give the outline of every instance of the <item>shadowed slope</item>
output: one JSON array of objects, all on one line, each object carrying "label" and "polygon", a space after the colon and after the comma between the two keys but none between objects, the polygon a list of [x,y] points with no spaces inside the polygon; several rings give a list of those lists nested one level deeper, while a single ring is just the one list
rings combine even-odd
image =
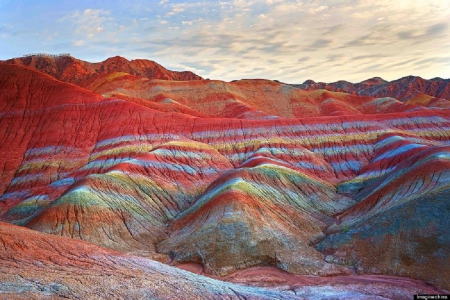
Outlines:
[{"label": "shadowed slope", "polygon": [[209,273],[225,274],[238,269],[261,264],[275,265],[292,273],[313,274],[336,274],[344,271],[323,263],[323,256],[308,245],[315,236],[320,235],[326,224],[331,222],[331,215],[351,205],[351,200],[340,197],[336,198],[333,185],[321,183],[288,168],[265,163],[251,168],[243,168],[226,174],[213,183],[203,195],[191,208],[183,212],[171,226],[173,236],[157,245],[159,251],[170,254],[174,261],[194,261],[202,263]]},{"label": "shadowed slope", "polygon": [[[384,297],[399,299],[410,299],[413,294],[424,293],[434,293],[439,292],[423,283],[397,278],[334,278],[325,281],[318,278],[297,278],[294,282],[290,277],[286,282],[277,282],[274,289],[251,287],[224,282],[201,276],[142,258],[125,255],[84,242],[40,233],[12,225],[0,222],[0,299],[7,299],[108,299],[115,298],[140,299],[297,299],[313,296],[317,299],[329,299],[330,295],[340,298],[377,299]],[[259,271],[253,269],[253,273],[237,274],[232,281],[249,283]],[[270,280],[270,272],[266,272],[266,280]]]},{"label": "shadowed slope", "polygon": [[[450,202],[448,196],[450,189],[450,150],[448,146],[440,147],[433,147],[432,143],[418,140],[414,143],[403,137],[391,136],[381,140],[377,155],[369,165],[373,176],[354,197],[362,200],[344,213],[337,216],[338,224],[327,229],[329,236],[317,246],[319,250],[331,255],[328,260],[355,267],[360,273],[379,273],[421,278],[446,289],[450,289],[450,279],[446,271],[450,266],[446,253],[450,252],[449,226]],[[378,168],[370,164],[378,165],[379,170],[387,170],[382,173],[373,171]],[[380,168],[380,163],[386,164],[384,168]]]},{"label": "shadowed slope", "polygon": [[229,299],[240,299],[245,296],[251,299],[295,299],[295,295],[291,292],[273,291],[241,286],[222,282],[190,273],[146,259],[125,255],[98,247],[88,243],[39,233],[29,230],[0,222],[0,241],[2,245],[0,252],[0,298],[28,299],[37,297],[41,299],[60,299],[66,298],[99,299],[121,298],[134,299],[215,299],[225,297]]}]

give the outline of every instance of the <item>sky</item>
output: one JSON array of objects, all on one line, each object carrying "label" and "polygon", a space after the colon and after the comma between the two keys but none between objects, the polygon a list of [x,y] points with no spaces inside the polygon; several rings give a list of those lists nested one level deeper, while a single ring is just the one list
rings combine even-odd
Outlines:
[{"label": "sky", "polygon": [[169,0],[146,1],[142,0],[76,0],[0,0],[0,61],[32,53],[69,53],[76,58],[91,62],[99,62],[113,56],[119,55],[131,60],[141,58],[153,60],[171,70],[189,70],[205,78],[229,81],[246,78],[264,78],[290,83],[301,83],[308,79],[326,82],[341,80],[357,82],[377,76],[390,81],[410,74],[427,79],[437,77],[450,78],[450,0],[305,0],[287,1],[271,0],[191,1]]}]

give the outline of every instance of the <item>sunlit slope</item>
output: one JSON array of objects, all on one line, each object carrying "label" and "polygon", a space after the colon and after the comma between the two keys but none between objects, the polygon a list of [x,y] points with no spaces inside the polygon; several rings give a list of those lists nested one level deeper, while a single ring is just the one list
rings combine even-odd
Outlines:
[{"label": "sunlit slope", "polygon": [[[300,118],[318,116],[329,116],[352,115],[408,111],[419,108],[415,105],[405,104],[392,98],[380,98],[366,97],[324,90],[306,91],[292,87],[292,86],[269,80],[245,80],[226,82],[212,80],[194,81],[181,81],[151,80],[147,78],[121,73],[113,73],[98,78],[84,87],[109,98],[118,98],[134,102],[164,111],[176,111],[186,113],[195,116],[248,119],[271,119],[279,117],[288,118]],[[425,110],[421,106],[419,110]]]}]

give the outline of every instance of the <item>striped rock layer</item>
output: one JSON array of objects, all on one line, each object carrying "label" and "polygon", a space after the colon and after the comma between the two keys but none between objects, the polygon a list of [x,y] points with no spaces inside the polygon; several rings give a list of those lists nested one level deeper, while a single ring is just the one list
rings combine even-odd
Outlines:
[{"label": "striped rock layer", "polygon": [[[449,215],[450,111],[444,108],[427,108],[414,104],[404,104],[392,98],[375,98],[322,91],[303,91],[279,83],[258,80],[227,83],[206,80],[181,82],[153,80],[128,74],[112,73],[96,78],[85,88],[62,82],[28,67],[0,63],[0,220],[42,232],[92,243],[102,247],[175,265],[194,263],[200,265],[204,273],[221,276],[252,267],[272,266],[290,273],[312,276],[342,276],[356,273],[394,275],[424,280],[442,289],[449,289]],[[125,267],[136,257],[127,255]]]},{"label": "striped rock layer", "polygon": [[264,287],[256,286],[254,281],[262,273],[257,269],[248,270],[224,281],[210,278],[175,268],[146,258],[128,255],[110,250],[85,242],[41,233],[6,223],[0,222],[0,240],[2,247],[0,254],[0,299],[143,299],[299,299],[311,298],[324,300],[333,297],[337,299],[347,298],[368,299],[410,299],[411,295],[423,293],[433,294],[442,292],[419,281],[389,276],[349,276],[318,278],[291,275],[272,269],[264,269]]}]

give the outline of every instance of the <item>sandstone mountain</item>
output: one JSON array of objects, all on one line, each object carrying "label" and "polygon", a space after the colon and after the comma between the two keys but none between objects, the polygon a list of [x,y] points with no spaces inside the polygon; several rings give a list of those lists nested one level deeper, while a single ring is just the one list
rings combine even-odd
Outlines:
[{"label": "sandstone mountain", "polygon": [[[0,296],[82,298],[112,298],[126,295],[125,287],[132,287],[132,298],[184,299],[188,298],[289,299],[317,298],[408,299],[414,294],[449,291],[450,214],[450,112],[447,99],[419,101],[399,100],[384,94],[380,97],[320,89],[305,90],[270,80],[242,80],[229,83],[215,80],[203,80],[194,74],[169,71],[150,61],[130,61],[117,57],[95,65],[68,57],[41,57],[34,56],[0,62],[0,242],[1,271]],[[366,89],[389,83],[375,79],[366,83]]]},{"label": "sandstone mountain", "polygon": [[5,63],[28,66],[52,76],[61,81],[81,85],[85,82],[97,77],[98,75],[109,74],[113,72],[125,72],[132,75],[143,76],[150,79],[179,80],[203,80],[200,76],[188,71],[180,72],[172,71],[168,70],[157,63],[153,61],[142,59],[138,59],[130,61],[120,56],[112,57],[102,62],[96,63],[91,63],[77,59],[69,55],[58,56],[38,55],[29,55],[24,57],[9,59]]},{"label": "sandstone mountain", "polygon": [[[315,82],[309,79],[302,84],[294,84],[293,86],[301,89],[310,90],[325,89],[330,91],[347,93],[365,96],[369,96],[378,98],[383,97],[391,97],[397,99],[402,102],[410,104],[419,104],[425,106],[433,105],[440,107],[442,100],[450,100],[450,79],[435,78],[427,80],[417,76],[408,76],[389,82],[379,77],[375,77],[355,84],[347,81],[340,81],[331,83]],[[446,108],[448,102],[444,101]]]}]

